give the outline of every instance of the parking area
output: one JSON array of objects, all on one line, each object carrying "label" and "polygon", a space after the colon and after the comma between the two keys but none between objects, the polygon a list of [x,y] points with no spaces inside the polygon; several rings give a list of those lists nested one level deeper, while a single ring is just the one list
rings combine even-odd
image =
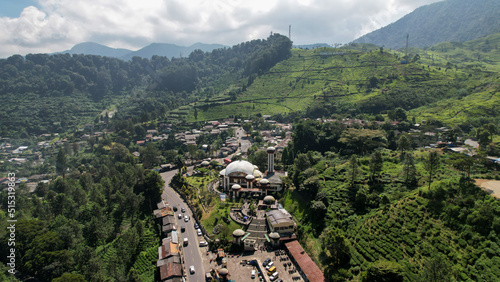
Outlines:
[{"label": "parking area", "polygon": [[[280,249],[278,250],[261,250],[253,252],[254,253],[227,254],[227,268],[229,271],[228,279],[239,282],[250,281],[270,281],[266,268],[262,264],[265,260],[269,258],[278,273],[278,278],[274,281],[281,279],[284,281],[303,281],[295,267],[284,250]],[[214,261],[218,254],[214,253],[205,253],[203,260],[204,260],[204,266],[207,271],[213,268],[220,269],[221,267],[220,262]],[[247,261],[257,260],[259,266],[248,265]],[[257,276],[253,279],[251,278],[252,270],[255,270]],[[259,280],[259,271],[263,276],[263,280]]]}]

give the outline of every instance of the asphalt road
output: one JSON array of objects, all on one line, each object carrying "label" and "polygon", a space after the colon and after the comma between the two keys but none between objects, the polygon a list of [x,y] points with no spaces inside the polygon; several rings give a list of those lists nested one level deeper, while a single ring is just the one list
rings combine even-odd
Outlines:
[{"label": "asphalt road", "polygon": [[[204,282],[205,278],[204,276],[205,272],[202,261],[201,251],[205,252],[207,247],[199,248],[199,241],[204,241],[203,237],[198,237],[196,231],[194,228],[194,221],[192,218],[192,213],[180,196],[168,185],[173,177],[177,173],[177,169],[169,172],[159,173],[165,182],[163,198],[165,200],[172,206],[176,206],[178,209],[174,214],[177,225],[177,230],[179,239],[179,243],[182,247],[184,238],[188,237],[188,245],[183,247],[184,265],[184,269],[187,274],[187,281],[192,282]],[[195,274],[189,274],[189,268],[192,264],[195,269]],[[188,222],[184,222],[184,217],[186,215],[190,218]],[[181,232],[182,225],[186,228],[185,232]],[[182,207],[186,209],[185,213],[180,212]],[[182,219],[178,219],[178,214],[182,214]],[[188,167],[188,170],[192,170],[192,167]]]},{"label": "asphalt road", "polygon": [[235,134],[238,140],[238,142],[242,145],[238,148],[240,152],[245,154],[251,146],[251,142],[246,137],[246,132],[240,127],[235,130]]}]

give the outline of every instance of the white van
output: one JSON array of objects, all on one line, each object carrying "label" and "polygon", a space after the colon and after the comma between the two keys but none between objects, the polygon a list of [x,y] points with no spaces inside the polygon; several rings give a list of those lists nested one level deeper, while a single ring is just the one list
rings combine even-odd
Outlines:
[{"label": "white van", "polygon": [[256,274],[255,268],[254,270],[252,270],[251,274],[251,278],[254,279]]}]

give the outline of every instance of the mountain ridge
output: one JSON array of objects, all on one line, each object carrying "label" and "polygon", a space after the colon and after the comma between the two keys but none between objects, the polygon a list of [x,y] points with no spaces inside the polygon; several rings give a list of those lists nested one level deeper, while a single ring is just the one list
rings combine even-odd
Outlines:
[{"label": "mountain ridge", "polygon": [[500,2],[493,0],[479,0],[475,1],[459,0],[448,0],[423,6],[420,7],[396,21],[386,26],[362,36],[352,42],[355,43],[370,43],[389,48],[403,48],[406,43],[406,35],[409,34],[409,46],[423,48],[432,46],[442,42],[452,41],[463,42],[473,40],[493,33],[500,32],[500,19],[497,18],[500,11]]},{"label": "mountain ridge", "polygon": [[114,48],[101,44],[93,42],[83,42],[77,44],[70,49],[65,51],[59,52],[58,53],[80,54],[89,55],[98,55],[126,60],[130,60],[135,56],[150,59],[153,55],[164,56],[170,58],[175,57],[188,56],[193,51],[199,49],[205,52],[210,52],[216,49],[223,48],[229,47],[221,44],[209,44],[197,42],[189,46],[182,46],[170,43],[152,43],[142,48],[135,51],[123,48]]}]

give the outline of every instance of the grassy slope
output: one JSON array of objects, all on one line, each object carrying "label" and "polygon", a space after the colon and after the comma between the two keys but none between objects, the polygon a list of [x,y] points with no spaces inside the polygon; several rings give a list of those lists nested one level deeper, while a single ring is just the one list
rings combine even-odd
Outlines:
[{"label": "grassy slope", "polygon": [[[406,75],[412,77],[422,77],[421,67],[417,65],[401,65],[397,57],[387,52],[381,53],[377,51],[366,53],[355,51],[347,51],[342,54],[330,55],[322,55],[322,52],[331,53],[340,52],[331,48],[322,48],[313,50],[305,50],[293,49],[291,58],[278,64],[268,72],[256,78],[252,85],[232,102],[227,99],[224,105],[215,106],[205,110],[198,110],[198,120],[208,120],[226,117],[230,115],[240,114],[244,116],[248,116],[256,113],[271,114],[286,113],[303,110],[308,106],[318,103],[330,103],[340,101],[352,103],[366,101],[372,97],[380,94],[380,90],[366,91],[365,86],[372,75],[383,81],[389,76],[394,74],[399,76]],[[442,81],[442,74],[437,72],[436,76],[429,79]],[[189,120],[194,121],[193,109],[190,111]],[[391,87],[390,83],[387,87]]]},{"label": "grassy slope", "polygon": [[[497,72],[500,68],[500,34],[495,34],[488,37],[464,43],[442,43],[426,50],[412,49],[410,53],[420,55],[419,62],[404,65],[400,64],[401,53],[390,50],[382,53],[377,50],[366,52],[351,50],[324,48],[309,50],[293,49],[291,58],[278,64],[269,71],[255,78],[252,84],[239,94],[235,101],[231,101],[228,94],[231,88],[210,99],[211,107],[203,108],[204,102],[197,102],[197,119],[195,119],[193,104],[181,110],[187,121],[203,121],[224,118],[236,115],[247,117],[257,113],[266,114],[288,113],[295,111],[302,111],[311,106],[323,104],[339,104],[348,105],[339,108],[338,113],[347,113],[350,104],[361,105],[368,105],[394,90],[401,89],[403,93],[409,89],[421,89],[423,98],[428,91],[440,92],[442,96],[418,108],[405,108],[410,111],[410,116],[416,116],[418,121],[435,118],[451,125],[461,123],[472,117],[490,116],[494,117],[498,115],[495,105],[500,102],[496,93],[499,88]],[[371,76],[380,80],[375,88],[368,87]],[[239,88],[248,82],[244,79],[235,83],[231,89]],[[466,94],[458,96],[454,94],[462,88]]]}]

